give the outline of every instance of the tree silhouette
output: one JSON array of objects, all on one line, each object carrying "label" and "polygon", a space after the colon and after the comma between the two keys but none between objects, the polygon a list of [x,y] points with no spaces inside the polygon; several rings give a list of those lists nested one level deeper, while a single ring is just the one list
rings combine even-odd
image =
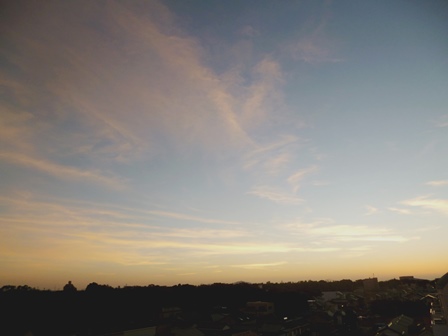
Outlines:
[{"label": "tree silhouette", "polygon": [[63,287],[63,291],[66,292],[76,292],[77,290],[77,288],[73,285],[71,281],[70,281]]}]

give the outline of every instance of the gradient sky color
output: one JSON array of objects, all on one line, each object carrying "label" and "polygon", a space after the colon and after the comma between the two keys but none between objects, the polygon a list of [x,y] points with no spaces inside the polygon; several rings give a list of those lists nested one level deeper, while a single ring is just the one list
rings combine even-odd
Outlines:
[{"label": "gradient sky color", "polygon": [[93,281],[112,285],[189,284],[244,281],[255,282],[378,277],[385,280],[405,274],[434,279],[447,271],[448,259],[448,10],[447,1],[347,1],[253,1],[170,0],[164,1],[10,1],[3,2],[0,14],[1,49],[0,174],[0,285],[23,284],[45,288],[60,288],[70,279],[79,289]]}]

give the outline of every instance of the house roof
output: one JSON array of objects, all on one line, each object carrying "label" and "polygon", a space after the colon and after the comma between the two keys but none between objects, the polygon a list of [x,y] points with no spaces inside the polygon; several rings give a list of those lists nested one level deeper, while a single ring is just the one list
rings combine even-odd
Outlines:
[{"label": "house roof", "polygon": [[135,329],[126,331],[122,334],[125,336],[154,336],[156,333],[156,327],[146,327],[148,328]]},{"label": "house roof", "polygon": [[400,315],[400,316],[395,318],[388,324],[388,328],[398,333],[399,334],[403,334],[407,333],[409,326],[413,323],[413,319],[409,317],[404,315]]},{"label": "house roof", "polygon": [[440,278],[437,283],[436,286],[439,289],[443,289],[448,283],[448,272]]},{"label": "house roof", "polygon": [[176,336],[204,336],[204,333],[194,327],[184,328],[179,328],[175,327],[171,329],[171,333],[175,335]]}]

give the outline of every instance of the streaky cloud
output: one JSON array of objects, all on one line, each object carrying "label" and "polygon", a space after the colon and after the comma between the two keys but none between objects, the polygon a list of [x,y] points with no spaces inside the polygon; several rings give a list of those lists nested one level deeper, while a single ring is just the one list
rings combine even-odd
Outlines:
[{"label": "streaky cloud", "polygon": [[425,184],[427,185],[436,187],[447,186],[448,186],[448,180],[433,180],[435,181],[430,181]]},{"label": "streaky cloud", "polygon": [[33,157],[18,153],[4,152],[0,152],[0,158],[7,162],[24,166],[28,168],[35,169],[48,174],[64,179],[70,179],[83,180],[100,184],[117,189],[122,189],[126,187],[126,182],[121,178],[107,176],[96,170],[84,170],[74,167],[62,165],[46,160]]},{"label": "streaky cloud", "polygon": [[411,236],[411,238],[398,234],[390,228],[382,227],[373,227],[365,225],[357,225],[333,224],[332,220],[321,219],[316,221],[308,222],[288,223],[290,224],[283,225],[283,229],[287,231],[290,235],[295,235],[305,237],[310,240],[319,241],[324,241],[328,244],[334,244],[340,242],[363,242],[367,241],[378,242],[406,242],[416,238]]},{"label": "streaky cloud", "polygon": [[247,170],[263,168],[262,169],[268,173],[275,173],[290,161],[298,145],[300,145],[298,137],[286,134],[281,136],[277,139],[267,144],[258,144],[256,148],[249,151],[244,155],[243,168]]},{"label": "streaky cloud", "polygon": [[247,193],[256,196],[260,198],[269,200],[276,203],[285,204],[300,204],[304,202],[304,200],[298,197],[294,194],[284,192],[275,188],[267,186],[260,186],[254,188]]},{"label": "streaky cloud", "polygon": [[365,214],[366,216],[370,216],[378,213],[379,211],[378,209],[370,205],[366,205],[365,207],[367,211]]},{"label": "streaky cloud", "polygon": [[287,181],[293,188],[293,192],[295,193],[299,190],[301,181],[305,178],[306,175],[316,172],[319,168],[316,166],[313,166],[306,168],[298,171],[292,175],[288,177]]},{"label": "streaky cloud", "polygon": [[279,262],[269,263],[263,263],[245,264],[231,265],[231,267],[241,268],[250,269],[262,269],[269,268],[277,266],[279,266],[287,264],[287,262],[283,261]]},{"label": "streaky cloud", "polygon": [[408,209],[392,207],[389,207],[388,210],[390,210],[390,211],[405,215],[409,215],[413,213]]},{"label": "streaky cloud", "polygon": [[438,120],[435,121],[435,126],[439,128],[441,128],[448,127],[448,115],[443,115],[445,116],[441,116]]},{"label": "streaky cloud", "polygon": [[418,207],[424,209],[438,212],[443,214],[448,215],[448,200],[446,199],[438,199],[430,198],[430,196],[420,196],[422,197],[417,197],[412,199],[406,200],[401,202],[401,204],[413,207]]}]

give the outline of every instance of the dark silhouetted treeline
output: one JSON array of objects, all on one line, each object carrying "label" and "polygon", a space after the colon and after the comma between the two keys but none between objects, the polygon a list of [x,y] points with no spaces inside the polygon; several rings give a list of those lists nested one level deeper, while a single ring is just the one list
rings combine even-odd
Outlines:
[{"label": "dark silhouetted treeline", "polygon": [[402,314],[413,318],[420,317],[429,317],[430,313],[427,305],[423,300],[415,301],[389,300],[376,300],[371,303],[370,309],[372,314],[376,314],[382,316],[390,317],[394,317],[398,316]]},{"label": "dark silhouetted treeline", "polygon": [[358,280],[354,281],[347,279],[336,281],[326,281],[322,280],[316,281],[308,280],[310,281],[291,282],[273,283],[269,282],[263,285],[263,288],[274,291],[290,291],[297,292],[297,291],[309,293],[315,296],[320,295],[324,291],[333,291],[350,292],[363,287],[362,280]]},{"label": "dark silhouetted treeline", "polygon": [[188,319],[189,314],[196,317],[212,311],[213,307],[224,306],[230,311],[238,312],[249,301],[274,301],[276,313],[280,315],[296,316],[305,315],[308,311],[308,300],[324,291],[351,291],[363,286],[361,281],[342,280],[340,281],[309,281],[278,283],[253,284],[242,282],[231,284],[220,283],[197,286],[181,284],[172,287],[154,285],[142,286],[127,286],[122,288],[92,283],[83,290],[76,289],[76,284],[68,283],[62,291],[39,290],[26,286],[3,286],[0,290],[0,335],[23,335],[28,331],[32,331],[33,335],[61,335],[75,332],[79,335],[94,335],[121,330],[126,330],[160,324],[162,307],[179,307],[184,313],[183,319]]},{"label": "dark silhouetted treeline", "polygon": [[310,292],[288,284],[271,284],[263,286],[241,282],[236,284],[217,284],[196,286],[188,285],[180,285],[169,287],[152,285],[146,286],[127,286],[120,289],[94,283],[89,284],[85,290],[77,290],[73,284],[64,287],[63,291],[38,290],[27,286],[5,286],[0,289],[0,313],[2,317],[0,335],[23,335],[30,330],[35,335],[58,335],[70,332],[80,332],[87,335],[137,328],[153,325],[160,322],[162,307],[178,307],[188,313],[202,314],[212,311],[213,307],[224,306],[229,310],[237,311],[249,301],[273,301],[279,314],[303,314],[307,312],[307,300],[317,292],[317,287]]}]

